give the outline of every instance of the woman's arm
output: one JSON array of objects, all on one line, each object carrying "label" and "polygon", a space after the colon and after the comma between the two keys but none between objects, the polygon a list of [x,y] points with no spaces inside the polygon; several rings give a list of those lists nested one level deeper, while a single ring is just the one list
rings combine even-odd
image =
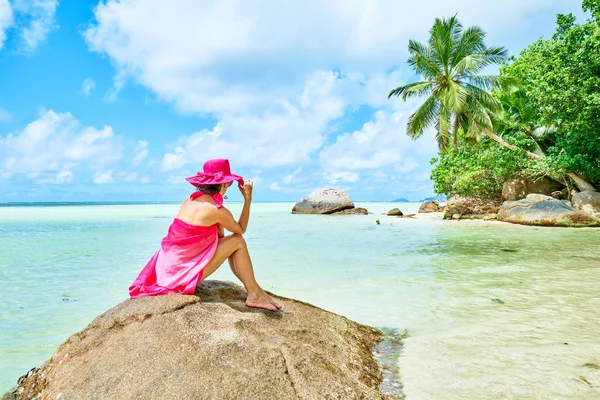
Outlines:
[{"label": "woman's arm", "polygon": [[244,198],[244,203],[240,217],[237,223],[233,218],[233,216],[229,210],[224,207],[219,210],[218,215],[218,223],[222,225],[226,229],[232,233],[243,234],[246,232],[249,220],[250,212],[250,207],[252,199],[252,182],[248,181],[245,181],[244,186],[238,186]]}]

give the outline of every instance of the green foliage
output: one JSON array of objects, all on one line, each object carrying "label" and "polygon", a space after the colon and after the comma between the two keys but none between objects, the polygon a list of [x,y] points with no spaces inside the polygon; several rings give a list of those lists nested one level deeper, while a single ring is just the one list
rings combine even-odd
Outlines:
[{"label": "green foliage", "polygon": [[582,7],[584,11],[589,11],[593,16],[596,20],[600,20],[600,1],[596,0],[583,0],[583,4]]},{"label": "green foliage", "polygon": [[395,96],[406,100],[415,97],[427,96],[426,100],[408,119],[407,134],[414,139],[419,138],[428,127],[436,126],[438,146],[442,152],[447,150],[452,140],[457,148],[459,132],[473,131],[473,122],[482,127],[491,128],[490,112],[500,107],[497,100],[486,91],[511,79],[501,76],[479,75],[487,67],[504,62],[508,53],[504,47],[486,47],[484,41],[485,33],[478,27],[474,26],[464,29],[455,16],[448,19],[436,19],[430,31],[430,37],[426,45],[413,40],[409,41],[409,50],[410,56],[408,63],[423,80],[396,88],[389,93],[388,97]]},{"label": "green foliage", "polygon": [[585,23],[577,25],[572,14],[557,16],[557,31],[550,40],[539,40],[524,50],[519,57],[512,58],[510,63],[501,69],[502,73],[517,77],[522,85],[522,89],[537,111],[529,123],[538,126],[555,126],[558,132],[547,151],[547,166],[556,173],[575,172],[588,181],[597,186],[600,182],[600,19],[600,1],[583,1],[583,8],[592,13],[592,17]]},{"label": "green foliage", "polygon": [[[451,149],[430,161],[434,166],[431,175],[436,193],[450,195],[472,196],[481,198],[500,199],[504,181],[510,178],[522,177],[539,174],[538,163],[533,161],[520,152],[516,152],[498,145],[489,138],[485,138],[476,146],[462,146],[459,150]],[[529,140],[525,137],[511,139],[512,144],[516,144],[519,140],[525,143]]]},{"label": "green foliage", "polygon": [[[600,0],[583,0],[583,9],[591,13],[592,17],[584,23],[578,25],[573,14],[557,15],[557,29],[551,39],[536,41],[500,69],[501,76],[512,76],[518,80],[519,88],[499,88],[492,94],[501,105],[492,115],[493,131],[508,143],[517,147],[517,151],[511,151],[486,138],[475,145],[464,131],[461,137],[463,145],[459,150],[452,150],[431,161],[434,165],[432,176],[437,193],[496,198],[500,196],[502,185],[505,179],[538,175],[547,175],[562,181],[567,173],[575,173],[598,188],[600,184]],[[525,157],[525,150],[541,156],[541,161]]]}]

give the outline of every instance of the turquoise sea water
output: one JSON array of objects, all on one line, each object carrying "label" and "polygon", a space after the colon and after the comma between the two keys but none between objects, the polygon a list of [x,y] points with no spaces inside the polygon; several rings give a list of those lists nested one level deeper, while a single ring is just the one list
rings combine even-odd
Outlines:
[{"label": "turquoise sea water", "polygon": [[[600,346],[600,230],[527,227],[490,222],[390,218],[380,214],[398,205],[405,213],[416,212],[419,203],[356,203],[375,213],[367,216],[302,216],[289,214],[293,203],[257,203],[253,205],[247,240],[260,284],[269,291],[308,302],[366,324],[409,331],[399,363],[407,399],[600,399]],[[19,376],[50,357],[61,341],[86,326],[94,317],[127,298],[127,288],[156,249],[178,208],[177,204],[28,206],[0,207],[0,394],[11,388]],[[226,266],[210,278],[236,280]],[[229,204],[234,214],[239,212],[240,204]]]}]

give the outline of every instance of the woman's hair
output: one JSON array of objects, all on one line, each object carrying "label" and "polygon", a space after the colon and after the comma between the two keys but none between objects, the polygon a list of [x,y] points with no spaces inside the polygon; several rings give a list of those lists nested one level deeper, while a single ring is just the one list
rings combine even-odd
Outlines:
[{"label": "woman's hair", "polygon": [[208,184],[206,185],[202,185],[198,186],[197,191],[202,191],[206,194],[211,195],[213,195],[220,192],[223,185],[224,184]]}]

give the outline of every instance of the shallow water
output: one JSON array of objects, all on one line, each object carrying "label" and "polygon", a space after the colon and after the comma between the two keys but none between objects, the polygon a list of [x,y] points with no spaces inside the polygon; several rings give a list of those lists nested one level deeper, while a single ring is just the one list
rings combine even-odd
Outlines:
[{"label": "shallow water", "polygon": [[[364,216],[309,216],[290,215],[292,203],[255,203],[247,238],[259,281],[266,290],[312,303],[365,324],[409,331],[400,361],[403,389],[409,399],[600,399],[600,351],[600,229],[566,229],[525,227],[494,222],[399,219],[377,214]],[[176,204],[147,205],[98,205],[47,207],[0,207],[0,393],[11,388],[22,373],[48,359],[61,342],[91,321],[97,315],[127,298],[127,287],[158,246],[178,208]],[[419,204],[357,203],[379,214],[399,205],[405,213],[415,212]],[[227,268],[222,268],[210,278],[236,280]],[[230,204],[235,214],[241,205]]]}]

